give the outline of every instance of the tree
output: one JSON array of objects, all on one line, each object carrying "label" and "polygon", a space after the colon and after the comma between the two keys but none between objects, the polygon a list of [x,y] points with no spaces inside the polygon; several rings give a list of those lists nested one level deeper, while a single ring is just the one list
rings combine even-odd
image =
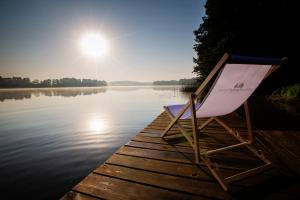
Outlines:
[{"label": "tree", "polygon": [[38,88],[51,87],[90,87],[103,86],[107,86],[107,85],[106,81],[102,80],[82,79],[71,78],[53,79],[51,82],[51,79],[47,79],[43,80],[40,81],[36,79],[31,82],[29,78],[13,77],[4,78],[0,76],[0,88],[25,88],[34,87]]},{"label": "tree", "polygon": [[51,79],[48,79],[41,81],[39,86],[42,87],[51,87]]},{"label": "tree", "polygon": [[298,82],[297,74],[290,73],[296,70],[291,61],[293,61],[292,57],[290,40],[291,40],[289,25],[292,21],[289,17],[288,1],[282,0],[276,0],[272,1],[268,0],[207,0],[205,7],[207,16],[203,17],[203,22],[198,29],[194,31],[195,39],[194,49],[197,55],[194,59],[195,66],[193,72],[197,74],[198,79],[202,82],[220,58],[225,52],[243,54],[257,56],[266,56],[279,57],[288,56],[290,65],[282,71],[281,77],[278,81],[279,85],[289,82]]}]

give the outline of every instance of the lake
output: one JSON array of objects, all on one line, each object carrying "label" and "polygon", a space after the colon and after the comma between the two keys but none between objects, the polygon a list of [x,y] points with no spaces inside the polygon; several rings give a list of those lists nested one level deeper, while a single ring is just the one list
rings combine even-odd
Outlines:
[{"label": "lake", "polygon": [[127,142],[163,111],[163,105],[175,103],[183,103],[187,102],[188,94],[181,93],[178,87],[170,86],[120,87],[89,88],[34,89],[20,89],[0,90],[0,177],[1,199],[14,199],[18,198],[27,199],[58,199],[94,169],[103,163],[110,155]]}]

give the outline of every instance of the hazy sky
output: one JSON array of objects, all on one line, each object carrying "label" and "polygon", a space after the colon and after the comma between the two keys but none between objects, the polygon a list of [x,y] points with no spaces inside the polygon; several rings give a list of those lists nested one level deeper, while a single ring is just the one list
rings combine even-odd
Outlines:
[{"label": "hazy sky", "polygon": [[[193,49],[194,39],[193,30],[197,29],[204,15],[204,0],[80,0],[48,0],[27,1],[0,0],[0,75],[5,77],[10,76],[20,76],[41,79],[48,78],[74,77],[79,78],[95,78],[109,81],[116,80],[127,80],[146,81],[175,79],[192,77],[193,62],[191,58],[195,55]],[[82,35],[89,32],[97,32],[102,34],[108,41],[110,49],[106,56],[96,61],[89,59],[80,52],[79,43]]]}]

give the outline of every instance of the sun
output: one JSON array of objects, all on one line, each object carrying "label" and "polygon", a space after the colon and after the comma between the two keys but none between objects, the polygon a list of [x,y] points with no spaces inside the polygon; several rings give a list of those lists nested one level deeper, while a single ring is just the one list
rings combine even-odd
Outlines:
[{"label": "sun", "polygon": [[83,55],[88,57],[89,58],[93,59],[97,59],[102,57],[106,55],[108,51],[108,45],[107,41],[103,36],[98,33],[97,33],[89,32],[91,33],[86,33],[83,35],[82,36],[80,40],[80,50],[82,51]]}]

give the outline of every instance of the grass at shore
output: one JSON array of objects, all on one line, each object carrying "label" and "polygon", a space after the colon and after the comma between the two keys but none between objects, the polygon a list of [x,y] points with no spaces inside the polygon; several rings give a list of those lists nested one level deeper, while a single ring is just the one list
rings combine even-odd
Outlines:
[{"label": "grass at shore", "polygon": [[184,85],[181,87],[181,91],[184,92],[195,92],[197,90],[198,86],[199,85],[195,84],[193,85]]},{"label": "grass at shore", "polygon": [[278,100],[291,101],[295,101],[300,99],[300,83],[298,83],[296,84],[279,88],[274,91],[269,97],[270,100]]}]

